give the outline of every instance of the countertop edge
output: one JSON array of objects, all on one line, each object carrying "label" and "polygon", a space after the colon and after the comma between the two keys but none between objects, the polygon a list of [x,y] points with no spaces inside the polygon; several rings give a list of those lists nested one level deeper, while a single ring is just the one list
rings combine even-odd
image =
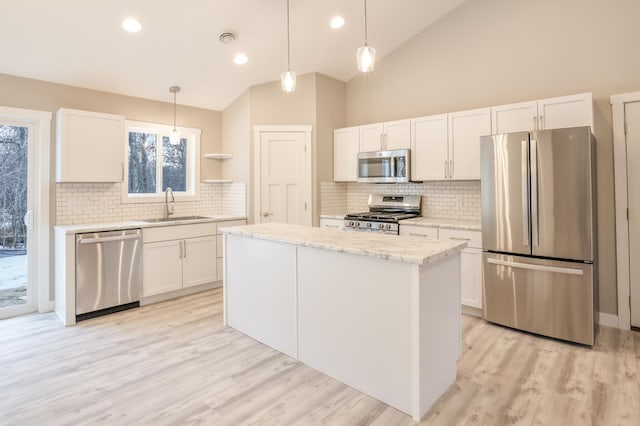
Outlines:
[{"label": "countertop edge", "polygon": [[90,224],[55,225],[53,229],[63,231],[67,234],[85,233],[94,232],[99,232],[111,230],[115,230],[141,228],[150,228],[170,226],[204,223],[232,221],[235,220],[247,220],[247,216],[225,215],[202,215],[208,217],[199,219],[161,222],[149,222],[134,220],[119,222],[98,223]]}]

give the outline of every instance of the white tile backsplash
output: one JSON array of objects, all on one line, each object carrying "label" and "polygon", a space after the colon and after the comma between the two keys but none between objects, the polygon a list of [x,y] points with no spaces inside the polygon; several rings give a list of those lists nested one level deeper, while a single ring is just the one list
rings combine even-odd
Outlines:
[{"label": "white tile backsplash", "polygon": [[[164,203],[121,203],[121,183],[56,183],[56,225],[66,225],[115,222],[163,217],[164,211]],[[246,216],[246,185],[242,183],[200,183],[200,200],[190,201],[176,201],[174,208],[174,216],[226,214],[241,216]]]},{"label": "white tile backsplash", "polygon": [[471,220],[480,220],[480,180],[472,180],[468,181],[440,181],[419,183],[397,184],[376,184],[321,182],[321,214],[329,214],[347,212],[359,212],[368,210],[367,202],[369,194],[411,194],[422,195],[422,215],[426,217]]}]

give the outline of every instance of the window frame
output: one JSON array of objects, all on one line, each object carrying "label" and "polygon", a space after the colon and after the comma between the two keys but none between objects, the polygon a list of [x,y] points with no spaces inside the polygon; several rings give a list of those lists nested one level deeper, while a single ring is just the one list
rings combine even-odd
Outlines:
[{"label": "window frame", "polygon": [[[121,185],[122,203],[165,203],[165,192],[157,192],[153,194],[132,194],[128,193],[129,179],[129,132],[156,133],[157,135],[156,192],[162,185],[161,173],[163,161],[163,137],[168,137],[173,130],[173,126],[155,123],[126,120],[124,140],[124,177]],[[200,199],[200,141],[201,129],[177,126],[176,127],[181,139],[187,139],[187,162],[186,179],[187,191],[174,191],[175,201],[192,201]]]}]

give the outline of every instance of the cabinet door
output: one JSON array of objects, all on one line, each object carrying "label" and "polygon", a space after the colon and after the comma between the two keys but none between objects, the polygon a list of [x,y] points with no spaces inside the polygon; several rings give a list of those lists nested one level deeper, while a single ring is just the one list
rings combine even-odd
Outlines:
[{"label": "cabinet door", "polygon": [[410,120],[397,120],[399,121],[387,122],[383,125],[384,128],[383,149],[387,150],[408,149],[410,148],[411,140],[411,124]]},{"label": "cabinet door", "polygon": [[540,130],[573,127],[590,126],[593,133],[593,102],[591,93],[590,93],[546,99],[538,101],[538,112],[539,116]]},{"label": "cabinet door", "polygon": [[344,220],[340,219],[335,219],[321,218],[320,221],[320,228],[344,229]]},{"label": "cabinet door", "polygon": [[122,182],[125,148],[125,121],[123,116],[67,109],[62,109],[57,111],[56,148],[56,182]]},{"label": "cabinet door", "polygon": [[449,177],[453,179],[464,180],[480,180],[480,136],[491,135],[491,113],[490,108],[478,109],[448,114],[449,160]]},{"label": "cabinet door", "polygon": [[216,253],[217,237],[214,235],[210,236],[187,239],[183,241],[183,287],[189,287],[212,282],[217,280],[216,269],[217,264]]},{"label": "cabinet door", "polygon": [[482,309],[482,250],[475,248],[466,248],[461,253],[461,304],[467,306]]},{"label": "cabinet door", "polygon": [[448,137],[447,120],[447,114],[438,115],[411,119],[411,178],[416,181],[437,180],[442,180],[446,178]]},{"label": "cabinet door", "polygon": [[382,141],[384,130],[383,123],[374,124],[362,126],[359,127],[360,137],[359,145],[360,147],[360,152],[364,152],[379,151],[383,149]]},{"label": "cabinet door", "polygon": [[491,118],[492,134],[498,134],[538,130],[537,101],[524,102],[513,104],[498,106],[491,108],[492,117]]},{"label": "cabinet door", "polygon": [[352,127],[350,128],[338,129],[334,130],[334,181],[350,181],[355,182],[357,179],[357,156],[360,149],[359,142],[359,127]]},{"label": "cabinet door", "polygon": [[481,235],[481,231],[473,231],[443,228],[439,230],[439,239],[463,240],[468,242],[468,247],[461,252],[461,304],[480,309],[482,308],[482,262]]},{"label": "cabinet door", "polygon": [[143,244],[143,294],[145,297],[180,289],[182,288],[182,263],[180,241],[161,241],[163,242],[147,243]]},{"label": "cabinet door", "polygon": [[438,228],[427,227],[421,226],[411,225],[407,225],[401,224],[399,228],[399,232],[401,236],[413,236],[424,237],[429,239],[438,240]]}]

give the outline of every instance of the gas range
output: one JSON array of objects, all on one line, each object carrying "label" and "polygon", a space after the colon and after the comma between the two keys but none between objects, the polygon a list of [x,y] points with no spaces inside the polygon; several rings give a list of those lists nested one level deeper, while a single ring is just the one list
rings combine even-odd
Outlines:
[{"label": "gas range", "polygon": [[421,195],[387,195],[371,194],[368,201],[369,211],[360,213],[347,214],[344,218],[344,223],[345,229],[362,231],[379,232],[389,234],[399,234],[399,221],[420,216],[421,206]]}]

